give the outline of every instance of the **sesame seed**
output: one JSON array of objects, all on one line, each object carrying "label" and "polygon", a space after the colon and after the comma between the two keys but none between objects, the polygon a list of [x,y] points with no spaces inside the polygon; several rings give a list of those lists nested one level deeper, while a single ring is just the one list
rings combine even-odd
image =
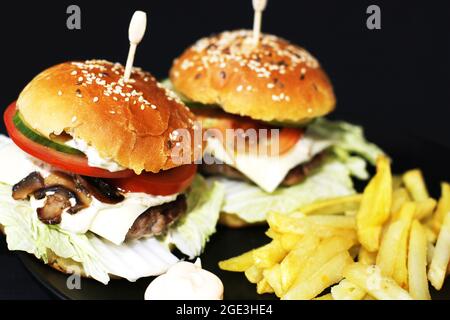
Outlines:
[{"label": "sesame seed", "polygon": [[72,124],[73,123],[77,121],[77,117],[75,116],[73,116],[71,120]]},{"label": "sesame seed", "polygon": [[145,110],[145,106],[143,103],[140,107],[141,110]]},{"label": "sesame seed", "polygon": [[250,85],[248,85],[246,89],[247,91],[251,91],[252,90],[252,86]]},{"label": "sesame seed", "polygon": [[95,103],[99,101],[99,98],[98,97],[94,97],[93,100],[94,104]]},{"label": "sesame seed", "polygon": [[237,92],[241,92],[243,89],[243,85],[240,85],[236,88]]},{"label": "sesame seed", "polygon": [[59,95],[57,96],[62,96],[62,91],[60,89],[57,94]]},{"label": "sesame seed", "polygon": [[77,71],[75,70],[73,70],[70,74],[74,76],[75,75],[77,75]]},{"label": "sesame seed", "polygon": [[82,82],[84,78],[81,76],[78,78],[78,82]]}]

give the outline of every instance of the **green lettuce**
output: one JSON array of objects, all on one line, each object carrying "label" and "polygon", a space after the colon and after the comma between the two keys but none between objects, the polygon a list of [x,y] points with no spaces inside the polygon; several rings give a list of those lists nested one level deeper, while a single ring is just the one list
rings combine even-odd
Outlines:
[{"label": "green lettuce", "polygon": [[331,141],[334,150],[336,154],[341,160],[345,160],[351,157],[353,153],[367,160],[372,164],[375,164],[377,157],[384,152],[374,144],[367,141],[364,135],[362,127],[342,121],[332,121],[325,118],[318,118],[308,126],[308,134],[316,135],[322,139],[325,139]]},{"label": "green lettuce", "polygon": [[190,189],[187,201],[188,210],[189,214],[184,216],[177,222],[175,226],[172,226],[165,241],[175,245],[180,251],[191,258],[191,259],[201,254],[206,243],[211,235],[216,231],[216,227],[225,192],[223,186],[216,182],[209,183],[201,177],[197,176]]},{"label": "green lettuce", "polygon": [[0,224],[3,225],[9,250],[16,250],[25,251],[48,263],[51,252],[62,258],[71,259],[82,264],[85,273],[101,282],[106,283],[110,280],[105,267],[98,261],[96,252],[90,244],[87,235],[74,234],[67,232],[55,226],[45,224],[39,221],[35,212],[31,207],[28,201],[16,201],[11,198],[11,186],[4,184],[0,184]]},{"label": "green lettuce", "polygon": [[302,182],[294,186],[288,187],[279,187],[272,193],[267,193],[255,185],[246,182],[230,180],[225,178],[208,178],[211,180],[218,181],[224,185],[226,192],[225,201],[221,211],[238,215],[242,219],[250,223],[260,222],[265,220],[267,213],[274,211],[282,213],[289,213],[305,205],[320,199],[329,198],[347,195],[354,193],[353,185],[350,175],[350,171],[347,166],[334,157],[329,157],[321,167],[317,169],[306,179]]}]

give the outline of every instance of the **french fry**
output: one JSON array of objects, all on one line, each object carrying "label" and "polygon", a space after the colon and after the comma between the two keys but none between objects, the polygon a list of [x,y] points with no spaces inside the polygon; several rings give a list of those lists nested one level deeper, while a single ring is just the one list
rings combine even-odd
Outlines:
[{"label": "french fry", "polygon": [[279,240],[275,239],[268,244],[261,247],[257,249],[253,250],[253,259],[254,263],[257,267],[262,269],[269,268],[279,262],[284,258],[287,253],[283,248]]},{"label": "french fry", "polygon": [[263,271],[263,276],[264,278],[273,290],[278,297],[281,297],[283,293],[281,278],[281,271],[280,264],[276,264],[270,268]]},{"label": "french fry", "polygon": [[392,178],[389,160],[386,156],[380,156],[377,161],[377,172],[365,189],[362,198],[360,207],[356,217],[357,231],[359,242],[370,252],[374,252],[378,250],[380,242],[380,237],[383,224],[389,217],[392,201]]},{"label": "french fry", "polygon": [[219,262],[219,265],[220,269],[228,271],[237,272],[243,272],[249,268],[254,264],[253,255],[253,250],[251,250],[247,252],[235,257],[225,260]]},{"label": "french fry", "polygon": [[398,188],[400,189],[396,189],[393,191],[392,198],[391,213],[394,214],[400,211],[401,208],[403,204],[409,201],[411,201],[411,199],[408,192],[405,188]]},{"label": "french fry", "polygon": [[303,237],[302,235],[295,234],[289,233],[285,233],[281,235],[279,239],[283,248],[287,251],[291,251]]},{"label": "french fry", "polygon": [[247,269],[244,273],[246,277],[250,283],[257,283],[263,279],[263,269],[256,266],[257,265],[253,265]]},{"label": "french fry", "polygon": [[437,235],[434,230],[430,227],[426,225],[424,226],[427,237],[428,242],[432,243],[432,244],[436,243],[437,239]]},{"label": "french fry", "polygon": [[412,298],[407,291],[402,288],[392,279],[381,274],[381,270],[376,266],[367,266],[360,263],[354,263],[347,266],[344,270],[344,277],[365,291],[371,296],[379,300],[412,300]]},{"label": "french fry", "polygon": [[333,300],[333,298],[331,294],[332,293],[327,293],[329,294],[325,294],[321,296],[317,297],[311,300]]},{"label": "french fry", "polygon": [[430,265],[434,254],[435,247],[433,243],[429,242],[427,244],[427,265]]},{"label": "french fry", "polygon": [[321,227],[326,227],[340,229],[356,229],[356,221],[355,217],[351,216],[331,215],[315,215],[304,218],[310,222]]},{"label": "french fry", "polygon": [[262,279],[262,280],[257,283],[257,292],[258,294],[273,293],[274,291],[272,287],[269,284],[265,278]]},{"label": "french fry", "polygon": [[428,278],[431,283],[436,290],[440,290],[444,282],[446,274],[450,259],[450,210],[445,217],[437,240],[432,259],[428,273]]},{"label": "french fry", "polygon": [[393,175],[392,180],[393,190],[399,189],[403,187],[403,181],[401,176],[397,175]]},{"label": "french fry", "polygon": [[381,241],[380,249],[377,256],[376,262],[383,274],[385,276],[394,278],[401,286],[406,287],[407,285],[407,248],[409,231],[414,215],[416,208],[415,204],[411,202],[406,202],[397,215],[397,220],[392,219],[387,228],[383,234]]},{"label": "french fry", "polygon": [[416,202],[417,207],[416,209],[415,218],[419,220],[423,220],[430,217],[433,213],[436,207],[437,203],[436,199],[431,198],[427,198],[426,200]]},{"label": "french fry", "polygon": [[265,232],[265,233],[267,237],[271,238],[272,239],[279,239],[282,235],[282,234],[277,232],[270,228]]},{"label": "french fry", "polygon": [[343,276],[343,271],[347,266],[353,262],[353,261],[347,251],[345,251],[340,253],[316,270],[305,280],[296,282],[282,298],[284,300],[307,300],[312,299],[318,295],[328,287],[340,281]]},{"label": "french fry", "polygon": [[362,289],[356,285],[352,283],[346,279],[343,279],[336,285],[331,288],[331,293],[334,301],[335,300],[361,300],[366,296],[366,292]]},{"label": "french fry", "polygon": [[298,210],[305,215],[313,215],[317,214],[322,215],[327,215],[340,214],[349,211],[358,210],[362,196],[361,194],[356,194],[347,196],[330,199],[322,200],[315,202],[309,205],[303,207]]},{"label": "french fry", "polygon": [[402,221],[394,221],[389,224],[382,238],[380,248],[377,255],[376,260],[376,264],[380,269],[385,276],[391,277],[393,276],[396,263],[398,245],[401,240],[402,231],[405,227],[405,223]]},{"label": "french fry", "polygon": [[[302,217],[298,218],[293,216],[272,212],[268,214],[267,219],[270,228],[280,233],[290,233],[302,235],[309,234],[317,234],[324,238],[338,235],[341,236],[350,236],[355,235],[355,229],[348,229],[332,227],[332,223],[337,221],[335,220],[326,219],[322,217],[334,218],[338,218],[334,216],[320,216]],[[352,217],[341,216],[340,218],[345,218],[340,220],[342,225],[348,225],[352,224]],[[311,218],[315,218],[312,221]]]},{"label": "french fry", "polygon": [[428,286],[427,271],[427,247],[428,243],[425,229],[418,220],[414,220],[411,229],[409,241],[408,267],[409,285],[409,292],[413,299],[418,300],[429,300],[431,299]]},{"label": "french fry", "polygon": [[437,206],[436,211],[433,218],[432,225],[436,233],[439,233],[442,224],[445,216],[450,210],[450,184],[446,182],[442,182],[444,183],[441,183],[441,196],[438,202]]},{"label": "french fry", "polygon": [[421,170],[417,169],[413,169],[415,170],[410,170],[403,174],[402,178],[405,185],[408,191],[412,197],[414,201],[423,201],[429,198],[429,194],[427,190],[426,186]]},{"label": "french fry", "polygon": [[404,227],[402,231],[400,240],[398,244],[395,267],[394,268],[393,279],[403,288],[408,289],[408,270],[407,268],[408,246],[410,230],[416,210],[416,204],[412,202],[406,202],[402,207],[399,214],[399,218],[404,222]]},{"label": "french fry", "polygon": [[314,235],[306,235],[302,241],[298,243],[296,247],[286,255],[286,256],[280,264],[282,291],[285,292],[290,288],[310,257],[316,253],[320,242],[320,239]]},{"label": "french fry", "polygon": [[309,257],[309,258],[299,272],[295,282],[305,280],[313,274],[317,270],[328,261],[340,253],[345,251],[346,253],[355,243],[355,239],[339,237],[335,236],[336,237],[325,238],[318,246],[315,254]]},{"label": "french fry", "polygon": [[361,247],[359,251],[358,258],[358,262],[362,263],[366,265],[372,265],[376,263],[377,252],[371,252],[367,251],[364,247]]}]

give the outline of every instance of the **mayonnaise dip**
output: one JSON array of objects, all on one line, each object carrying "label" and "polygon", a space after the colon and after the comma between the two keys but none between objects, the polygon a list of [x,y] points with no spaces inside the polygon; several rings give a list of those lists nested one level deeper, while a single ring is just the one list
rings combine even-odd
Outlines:
[{"label": "mayonnaise dip", "polygon": [[224,289],[221,280],[214,274],[206,270],[202,269],[199,257],[195,264],[185,261],[181,261],[172,266],[166,273],[153,280],[149,285],[144,296],[145,300],[223,300],[223,293]]}]

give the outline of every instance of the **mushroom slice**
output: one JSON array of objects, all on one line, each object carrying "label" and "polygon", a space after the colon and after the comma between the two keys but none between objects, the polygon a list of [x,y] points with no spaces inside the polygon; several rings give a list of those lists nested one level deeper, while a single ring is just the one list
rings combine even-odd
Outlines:
[{"label": "mushroom slice", "polygon": [[37,172],[33,172],[12,187],[12,195],[13,199],[18,200],[23,200],[27,199],[29,195],[35,192],[35,191],[44,187],[44,180],[41,175]]},{"label": "mushroom slice", "polygon": [[71,175],[63,172],[57,171],[53,171],[49,176],[44,179],[45,187],[59,186],[57,185],[62,186],[69,190],[70,190],[76,194],[79,201],[82,205],[86,207],[90,204],[92,200],[88,191],[82,184],[78,183],[77,178],[76,180],[76,175]]},{"label": "mushroom slice", "polygon": [[116,204],[123,201],[125,197],[121,194],[117,188],[109,184],[103,180],[99,178],[90,177],[86,176],[76,176],[76,182],[82,184],[88,191],[88,192],[101,202],[111,204]]},{"label": "mushroom slice", "polygon": [[54,186],[50,187],[44,188],[37,190],[34,194],[35,199],[42,199],[46,198],[45,202],[43,207],[37,209],[38,218],[44,223],[49,224],[59,224],[61,221],[61,215],[65,209],[70,208],[76,207],[78,201],[75,193],[69,190],[62,186]]}]

